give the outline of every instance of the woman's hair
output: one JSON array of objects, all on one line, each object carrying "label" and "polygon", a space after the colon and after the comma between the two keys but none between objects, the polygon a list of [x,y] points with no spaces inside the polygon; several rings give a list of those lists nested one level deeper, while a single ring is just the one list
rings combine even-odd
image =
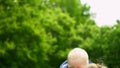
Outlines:
[{"label": "woman's hair", "polygon": [[105,65],[92,63],[93,64],[89,64],[84,68],[107,68]]}]

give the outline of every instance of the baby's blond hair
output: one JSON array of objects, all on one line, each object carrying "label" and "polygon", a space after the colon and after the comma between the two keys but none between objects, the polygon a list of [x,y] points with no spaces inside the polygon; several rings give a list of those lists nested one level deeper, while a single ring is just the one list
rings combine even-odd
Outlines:
[{"label": "baby's blond hair", "polygon": [[75,48],[69,52],[68,57],[68,63],[75,60],[80,61],[85,61],[87,65],[89,61],[88,59],[89,59],[87,52],[83,49],[79,48]]}]

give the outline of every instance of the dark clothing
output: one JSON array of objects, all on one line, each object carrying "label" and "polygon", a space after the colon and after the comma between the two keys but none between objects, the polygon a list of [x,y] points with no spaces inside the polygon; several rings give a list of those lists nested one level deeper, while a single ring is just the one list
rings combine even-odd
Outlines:
[{"label": "dark clothing", "polygon": [[[68,68],[68,61],[66,59],[60,66],[60,68]],[[89,61],[90,64],[93,62]]]}]

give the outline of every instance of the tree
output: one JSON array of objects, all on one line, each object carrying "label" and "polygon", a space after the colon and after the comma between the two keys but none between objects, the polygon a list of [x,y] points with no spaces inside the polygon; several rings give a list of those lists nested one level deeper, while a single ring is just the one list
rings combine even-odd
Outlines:
[{"label": "tree", "polygon": [[49,34],[47,34],[44,28],[40,25],[38,13],[35,13],[40,9],[37,9],[39,5],[36,5],[38,1],[29,1],[25,0],[23,1],[19,0],[15,1],[11,0],[3,1],[4,0],[0,1],[0,35],[0,55],[0,61],[1,59],[0,66],[2,68],[29,68],[27,67],[31,68],[35,67],[36,68],[42,68],[42,67],[46,68],[50,68],[51,67],[47,64],[44,63],[48,61],[48,58],[47,53],[50,47],[50,45],[52,41],[52,39]]},{"label": "tree", "polygon": [[11,0],[3,1],[4,0],[0,1],[0,39],[0,60],[2,60],[1,64],[0,62],[0,67],[3,68],[9,67],[10,68],[29,68],[27,67],[34,68],[58,68],[62,61],[66,59],[67,54],[69,50],[82,44],[89,38],[93,38],[92,34],[97,30],[91,30],[96,28],[98,28],[97,27],[94,21],[90,18],[89,7],[85,5],[81,4],[82,3],[78,0],[70,0],[72,1],[64,0],[65,1],[57,0]]},{"label": "tree", "polygon": [[111,68],[119,68],[120,67],[119,63],[120,63],[118,60],[120,60],[119,55],[120,57],[119,53],[120,51],[119,47],[120,41],[119,39],[120,35],[120,24],[118,20],[117,24],[112,27],[108,34],[108,39],[109,39],[107,43],[108,43],[107,47],[106,48],[106,55],[105,56],[106,62],[109,66]]},{"label": "tree", "polygon": [[[71,48],[77,47],[82,44],[83,40],[86,40],[87,37],[91,36],[92,33],[89,33],[89,30],[92,30],[94,27],[97,27],[94,21],[90,18],[90,14],[88,13],[87,12],[87,11],[89,12],[88,7],[86,5],[82,5],[78,0],[70,0],[72,1],[64,0],[65,1],[57,0],[49,0],[51,1],[46,1],[44,2],[48,8],[43,10],[40,15],[40,19],[41,25],[45,28],[46,32],[51,34],[54,39],[55,37],[56,41],[52,44],[52,48],[48,51],[50,51],[48,54],[51,59],[50,58],[49,64],[51,64],[51,66],[55,66],[55,68],[58,68],[61,63],[66,59],[67,54]],[[92,26],[93,28],[89,28]],[[53,57],[54,59],[54,60],[52,59]],[[86,14],[84,14],[85,12]],[[86,30],[87,28],[88,30]],[[59,62],[56,62],[57,61]]]}]

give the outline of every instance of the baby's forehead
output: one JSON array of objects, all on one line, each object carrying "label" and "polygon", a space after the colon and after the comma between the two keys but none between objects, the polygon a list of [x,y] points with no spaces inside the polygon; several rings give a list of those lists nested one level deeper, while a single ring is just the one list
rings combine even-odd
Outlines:
[{"label": "baby's forehead", "polygon": [[71,64],[73,65],[68,65],[68,68],[84,68],[85,65],[81,64],[73,64],[75,65]]}]

